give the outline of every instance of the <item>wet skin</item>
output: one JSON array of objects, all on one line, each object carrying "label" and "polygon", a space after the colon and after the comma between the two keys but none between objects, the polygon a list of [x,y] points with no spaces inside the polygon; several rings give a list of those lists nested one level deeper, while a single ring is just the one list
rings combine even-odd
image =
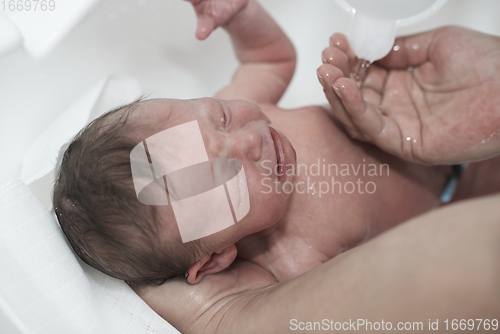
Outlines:
[{"label": "wet skin", "polygon": [[[359,247],[354,247],[410,217],[439,206],[438,197],[448,173],[448,167],[426,167],[409,163],[387,155],[374,146],[362,144],[349,138],[340,125],[334,121],[328,108],[314,106],[287,111],[265,103],[261,106],[269,118],[262,115],[260,109],[247,102],[228,101],[234,129],[225,130],[217,129],[220,111],[225,110],[215,98],[183,101],[161,100],[149,101],[146,109],[154,124],[161,128],[166,127],[162,122],[166,110],[175,105],[168,126],[174,126],[197,118],[199,122],[210,159],[228,154],[241,160],[247,173],[251,203],[250,214],[234,226],[206,238],[215,247],[223,247],[236,241],[239,256],[227,269],[215,274],[206,276],[196,285],[188,284],[184,277],[175,278],[158,287],[152,286],[132,287],[159,314],[184,333],[224,332],[224,328],[240,328],[241,323],[258,315],[255,310],[246,306],[262,303],[280,304],[274,294],[291,296],[296,286],[299,291],[313,278],[325,277],[347,295],[353,293],[343,280],[357,278],[366,262],[389,258],[386,253],[371,256],[373,245],[395,245],[396,251],[390,246],[390,253],[396,255],[402,241],[415,235],[414,230],[397,229],[404,234],[387,234]],[[327,194],[320,199],[318,195],[292,193],[287,197],[276,193],[262,194],[260,184],[262,177],[257,157],[276,159],[273,142],[258,139],[257,132],[265,139],[270,121],[275,125],[285,141],[289,140],[297,153],[297,163],[317,163],[318,157],[329,163],[343,164],[374,163],[387,163],[390,167],[390,176],[376,178],[377,190],[374,194]],[[436,222],[428,225],[430,234],[438,236],[440,231]],[[240,136],[248,136],[244,146],[234,146]],[[300,182],[305,176],[294,176],[293,183]],[[344,276],[345,266],[355,272]],[[368,286],[377,280],[369,280],[359,286]],[[342,177],[341,181],[354,180],[358,177]],[[404,270],[401,278],[394,277],[394,281],[403,282]],[[219,146],[222,138],[226,138],[225,145]],[[293,160],[293,150],[286,157]],[[254,116],[243,119],[241,115]],[[307,276],[299,275],[308,271]],[[413,261],[406,257],[409,264]],[[395,263],[396,267],[404,265]]]},{"label": "wet skin", "polygon": [[[284,110],[272,105],[264,105],[263,110],[267,113],[271,120],[288,138],[297,152],[297,163],[310,167],[320,161],[321,165],[336,164],[339,168],[343,164],[353,165],[349,172],[350,176],[337,175],[320,172],[319,176],[305,175],[304,168],[294,179],[295,189],[290,195],[290,203],[284,216],[275,225],[257,234],[246,237],[237,244],[239,257],[257,263],[271,272],[278,281],[295,277],[334,257],[339,254],[414,216],[439,206],[439,196],[449,172],[448,167],[424,167],[405,162],[382,152],[371,145],[362,144],[349,138],[341,126],[335,122],[329,108],[314,106],[292,110]],[[307,185],[307,177],[311,183],[324,181],[331,185],[332,176],[344,185],[348,182],[356,183],[359,179],[365,184],[370,181],[376,184],[376,191],[371,195],[362,187],[349,194],[352,190],[348,187],[329,192],[319,197],[319,183],[314,185],[316,191],[308,192],[297,184]],[[370,176],[361,174],[361,167],[358,176],[354,175],[356,169],[362,164],[379,166],[383,164],[389,164],[389,175]]]},{"label": "wet skin", "polygon": [[[207,275],[200,281],[178,277],[158,287],[153,286],[133,287],[139,296],[161,316],[184,333],[228,333],[289,332],[288,320],[299,315],[312,320],[315,316],[351,319],[363,315],[376,321],[387,316],[414,322],[420,313],[425,322],[430,317],[451,318],[470,310],[479,310],[478,318],[486,318],[485,310],[498,310],[498,285],[492,272],[500,273],[497,259],[491,250],[497,247],[498,224],[491,217],[498,216],[495,203],[498,197],[457,210],[452,207],[401,225],[367,242],[372,237],[420,213],[439,206],[438,198],[449,172],[449,167],[424,167],[411,164],[388,155],[376,148],[350,138],[331,114],[337,115],[352,133],[346,113],[332,88],[332,75],[326,76],[327,64],[322,65],[326,97],[333,109],[315,106],[289,110],[280,109],[276,105],[291,80],[295,66],[295,52],[288,38],[254,0],[192,0],[198,19],[197,37],[204,40],[217,26],[223,26],[232,39],[236,54],[241,63],[230,84],[216,95],[219,99],[253,101],[229,106],[234,118],[243,120],[245,115],[254,117],[254,121],[237,123],[236,129],[217,131],[208,120],[209,110],[220,112],[223,108],[212,99],[171,102],[160,100],[150,101],[147,110],[169,110],[167,104],[173,105],[199,120],[206,143],[216,143],[218,138],[225,138],[223,147],[207,145],[209,158],[224,155],[240,159],[245,169],[250,195],[250,213],[238,223],[205,239],[215,253],[233,249],[225,258],[233,262],[227,269]],[[374,194],[327,194],[323,196],[308,194],[263,193],[261,161],[266,158],[277,159],[276,146],[266,118],[258,115],[261,108],[280,132],[282,141],[288,148],[288,140],[296,152],[296,163],[310,165],[320,161],[324,164],[390,164],[390,176],[342,176],[340,182],[374,181],[378,187]],[[473,176],[468,187],[462,188],[463,199],[475,188]],[[294,156],[291,145],[281,156],[291,162]],[[304,181],[304,175],[295,175],[290,181],[296,185]],[[331,176],[318,176],[314,181],[331,181]],[[164,218],[169,219],[169,207],[162,207]],[[179,121],[186,122],[190,119],[179,112]],[[346,56],[337,59],[347,66]],[[339,65],[333,60],[327,59],[330,65]],[[492,281],[478,281],[477,277],[488,279]],[[469,319],[477,313],[466,313]],[[166,125],[158,121],[158,129]],[[474,219],[479,219],[475,225],[469,223]],[[351,96],[344,89],[344,97]],[[486,166],[490,173],[494,168]]]},{"label": "wet skin", "polygon": [[[134,116],[138,121],[149,125],[147,136],[158,131],[194,120],[198,121],[209,158],[226,157],[239,159],[244,165],[250,195],[250,213],[233,226],[204,239],[212,249],[223,249],[236,243],[238,258],[250,261],[264,268],[277,281],[293,278],[388,229],[414,216],[439,206],[439,197],[449,172],[449,167],[426,167],[406,162],[382,152],[376,147],[350,139],[328,109],[316,106],[290,110],[284,110],[269,104],[260,105],[245,101],[205,98],[192,100],[172,100],[160,99],[143,102]],[[165,221],[164,240],[179,233],[172,226],[173,213],[170,206],[159,207]],[[319,175],[310,175],[311,165],[318,164],[319,159],[321,166],[335,165],[339,167],[323,174],[322,166]],[[331,186],[332,178],[341,185],[320,195],[319,182],[325,182]],[[350,165],[349,175],[341,175],[342,165]],[[376,176],[368,175],[369,166],[377,166]],[[380,165],[388,165],[380,175]],[[363,186],[372,181],[370,189]],[[278,163],[287,167],[279,169]]]}]

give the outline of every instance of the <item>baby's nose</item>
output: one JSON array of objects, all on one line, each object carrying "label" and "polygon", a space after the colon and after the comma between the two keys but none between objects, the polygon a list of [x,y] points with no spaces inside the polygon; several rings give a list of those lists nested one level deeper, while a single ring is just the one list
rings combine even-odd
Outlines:
[{"label": "baby's nose", "polygon": [[240,151],[239,153],[248,156],[252,161],[256,162],[260,161],[262,155],[263,137],[259,132],[254,129],[246,129],[241,132],[239,136],[237,144]]}]

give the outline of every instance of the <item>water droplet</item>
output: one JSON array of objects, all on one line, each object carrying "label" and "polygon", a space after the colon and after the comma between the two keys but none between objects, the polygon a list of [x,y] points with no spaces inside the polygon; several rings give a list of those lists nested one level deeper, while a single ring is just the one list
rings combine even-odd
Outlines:
[{"label": "water droplet", "polygon": [[411,137],[407,137],[406,140],[409,141],[411,140]]},{"label": "water droplet", "polygon": [[369,67],[371,64],[371,62],[363,59],[358,59],[356,63],[352,69],[350,74],[350,78],[360,87],[365,79],[368,71],[367,71]]},{"label": "water droplet", "polygon": [[399,51],[400,50],[400,46],[399,45],[395,45],[393,48],[393,51]]},{"label": "water droplet", "polygon": [[316,194],[314,190],[314,187],[312,186],[308,189],[312,190],[311,194],[314,195]]}]

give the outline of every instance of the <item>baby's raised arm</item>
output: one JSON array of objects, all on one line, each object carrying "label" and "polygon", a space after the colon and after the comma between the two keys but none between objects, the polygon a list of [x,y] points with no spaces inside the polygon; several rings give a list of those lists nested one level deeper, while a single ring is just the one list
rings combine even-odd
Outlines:
[{"label": "baby's raised arm", "polygon": [[241,63],[229,85],[216,94],[216,97],[224,99],[241,99],[259,103],[277,103],[286,89],[294,73],[296,58],[294,47],[282,30],[263,8],[254,0],[190,0],[198,17],[198,26],[196,32],[196,37],[201,40],[207,38],[213,30],[220,26],[226,30],[231,37],[236,54]]}]

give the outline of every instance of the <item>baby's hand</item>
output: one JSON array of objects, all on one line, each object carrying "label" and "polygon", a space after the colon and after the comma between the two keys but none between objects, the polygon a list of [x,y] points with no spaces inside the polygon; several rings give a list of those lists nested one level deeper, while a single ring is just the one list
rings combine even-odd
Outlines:
[{"label": "baby's hand", "polygon": [[195,36],[200,40],[206,39],[217,27],[226,25],[239,13],[245,8],[250,0],[186,0],[192,4],[196,12],[198,18],[198,22]]}]

